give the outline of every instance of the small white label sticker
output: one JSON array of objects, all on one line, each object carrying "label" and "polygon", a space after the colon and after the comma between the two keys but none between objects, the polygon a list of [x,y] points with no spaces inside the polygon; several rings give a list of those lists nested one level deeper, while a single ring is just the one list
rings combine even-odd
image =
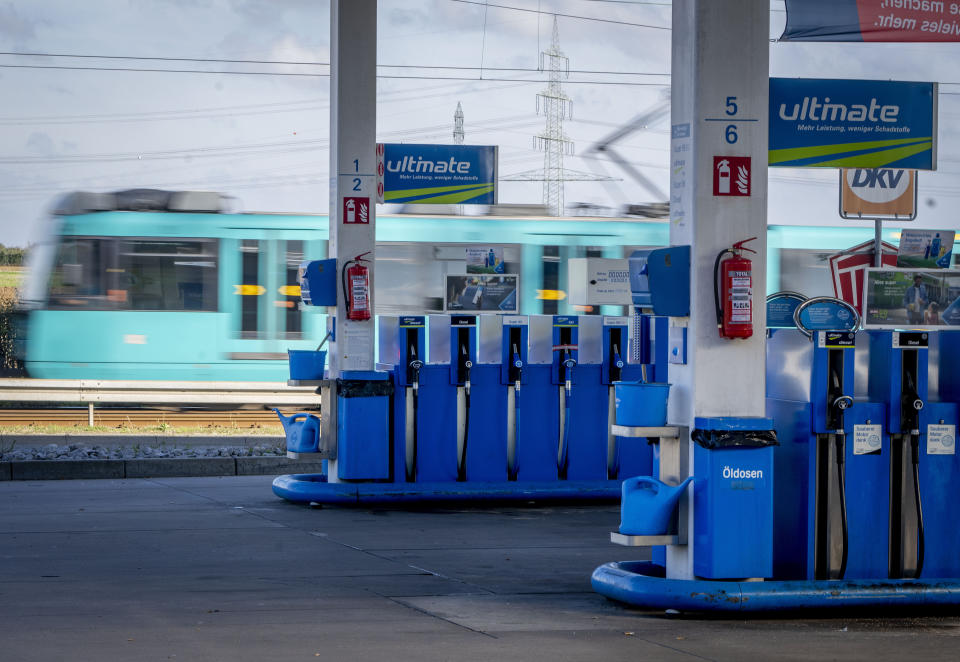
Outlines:
[{"label": "small white label sticker", "polygon": [[629,317],[621,316],[604,316],[603,321],[603,326],[628,326],[630,321]]},{"label": "small white label sticker", "polygon": [[882,426],[878,424],[862,425],[854,425],[854,454],[859,455],[879,452],[881,449]]},{"label": "small white label sticker", "polygon": [[528,316],[506,315],[503,317],[502,324],[512,326],[523,325],[528,325]]},{"label": "small white label sticker", "polygon": [[932,455],[954,455],[956,447],[956,430],[955,425],[946,425],[932,424],[927,426],[927,454]]}]

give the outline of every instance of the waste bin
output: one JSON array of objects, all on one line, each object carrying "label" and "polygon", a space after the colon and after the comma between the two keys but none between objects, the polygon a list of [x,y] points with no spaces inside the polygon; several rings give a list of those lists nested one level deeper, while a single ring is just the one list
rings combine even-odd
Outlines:
[{"label": "waste bin", "polygon": [[777,442],[771,418],[731,417],[703,418],[697,417],[691,437],[694,442],[694,574],[707,579],[767,578],[773,576],[774,449]]}]

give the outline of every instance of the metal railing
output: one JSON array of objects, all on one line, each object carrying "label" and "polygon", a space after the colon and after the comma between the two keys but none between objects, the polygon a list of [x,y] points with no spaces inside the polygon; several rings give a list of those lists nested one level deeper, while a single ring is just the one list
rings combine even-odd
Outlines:
[{"label": "metal railing", "polygon": [[320,399],[315,386],[290,386],[282,382],[217,382],[85,380],[5,379],[0,379],[0,402],[40,402],[61,405],[83,403],[88,404],[88,419],[92,422],[95,404],[120,403],[142,405],[234,405],[251,404],[269,406],[319,406]]}]

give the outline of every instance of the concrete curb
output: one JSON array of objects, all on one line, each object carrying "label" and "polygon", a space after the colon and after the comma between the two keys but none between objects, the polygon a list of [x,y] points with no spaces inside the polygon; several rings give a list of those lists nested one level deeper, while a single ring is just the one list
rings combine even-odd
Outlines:
[{"label": "concrete curb", "polygon": [[254,456],[249,457],[179,458],[149,458],[126,460],[37,460],[0,462],[0,481],[21,480],[117,479],[132,478],[255,475],[278,475],[290,473],[322,473],[322,461],[294,461],[282,456]]},{"label": "concrete curb", "polygon": [[172,477],[179,476],[225,476],[236,475],[236,465],[235,458],[229,457],[217,457],[213,458],[156,458],[125,460],[126,478]]},{"label": "concrete curb", "polygon": [[44,480],[54,478],[70,477],[76,479],[110,479],[125,478],[125,462],[121,460],[29,460],[11,462],[12,480]]}]

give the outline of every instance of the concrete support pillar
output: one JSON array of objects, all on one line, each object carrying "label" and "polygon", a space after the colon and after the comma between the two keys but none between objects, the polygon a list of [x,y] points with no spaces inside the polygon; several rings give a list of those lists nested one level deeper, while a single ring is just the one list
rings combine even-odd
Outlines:
[{"label": "concrete support pillar", "polygon": [[[377,0],[331,0],[330,158],[330,204],[329,209],[330,257],[337,257],[338,279],[345,262],[366,252],[370,270],[369,294],[371,311],[374,310],[375,208],[376,192],[376,58]],[[374,320],[349,321],[342,288],[338,296],[335,337],[331,347],[329,364],[331,377],[337,377],[344,371],[374,369]]]},{"label": "concrete support pillar", "polygon": [[[693,428],[695,416],[763,416],[765,409],[765,318],[767,191],[769,4],[766,0],[673,0],[671,187],[670,244],[691,246],[691,317],[671,321],[688,327],[688,364],[670,366],[670,422]],[[758,252],[748,255],[753,261],[753,336],[743,341],[718,338],[713,294],[715,258],[720,251],[750,237],[758,237],[747,246]],[[667,567],[668,577],[692,578],[692,552],[695,533],[691,508],[688,523],[690,545],[668,548]],[[714,182],[724,158],[733,175],[717,189]],[[693,443],[680,446],[689,452],[689,467],[693,471]]]}]

